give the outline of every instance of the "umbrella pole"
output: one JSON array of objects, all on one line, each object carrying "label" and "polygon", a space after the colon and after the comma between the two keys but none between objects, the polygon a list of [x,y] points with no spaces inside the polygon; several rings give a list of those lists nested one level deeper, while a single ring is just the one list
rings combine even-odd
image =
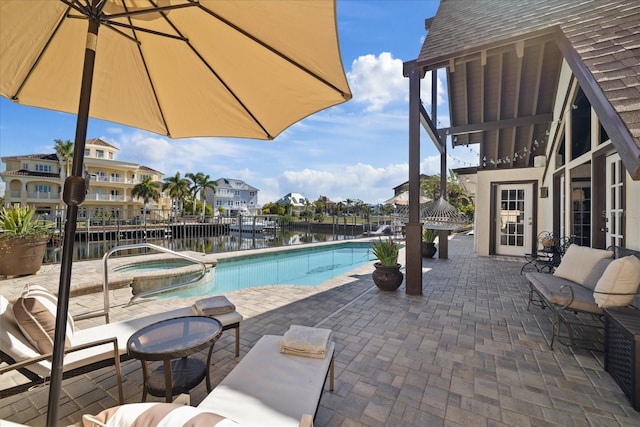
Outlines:
[{"label": "umbrella pole", "polygon": [[51,427],[57,426],[59,405],[63,372],[63,365],[66,329],[70,292],[70,286],[78,208],[85,198],[87,188],[83,176],[83,162],[87,131],[89,112],[99,21],[90,17],[88,28],[81,90],[78,111],[72,168],[72,174],[64,180],[63,199],[67,207],[62,254],[55,333],[52,361],[51,379],[49,389],[46,426]]}]

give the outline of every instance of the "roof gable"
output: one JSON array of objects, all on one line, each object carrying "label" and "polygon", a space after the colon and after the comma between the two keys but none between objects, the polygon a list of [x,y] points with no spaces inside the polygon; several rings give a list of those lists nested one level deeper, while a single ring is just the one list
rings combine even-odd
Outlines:
[{"label": "roof gable", "polygon": [[[517,110],[513,118],[527,117],[527,128],[520,126],[522,122],[498,125],[493,129],[494,135],[489,134],[487,122],[491,121],[491,111],[485,108],[484,96],[499,88],[489,86],[505,80],[502,73],[526,80],[525,72],[532,67],[525,66],[515,74],[509,74],[510,70],[502,65],[492,71],[490,61],[487,57],[491,51],[510,50],[526,60],[528,46],[543,45],[545,51],[558,50],[569,63],[617,149],[625,161],[625,165],[635,179],[640,179],[640,27],[640,2],[633,0],[522,0],[516,3],[508,3],[501,0],[442,0],[437,14],[430,22],[427,36],[416,64],[428,70],[448,66],[450,77],[450,104],[453,126],[469,125],[469,129],[482,125],[484,133],[466,134],[456,141],[458,145],[500,138],[497,132],[510,133],[505,137],[513,142],[505,149],[513,153],[523,149],[522,144],[529,143],[550,123],[541,114],[548,113],[549,106],[540,106],[532,116]],[[530,99],[532,95],[543,101],[550,96],[542,85],[549,81],[544,72],[536,94],[516,93],[520,100]],[[481,93],[472,91],[478,89],[482,71],[488,80]],[[501,102],[513,100],[515,95],[502,92]],[[554,71],[553,58],[549,58],[549,76],[560,71]],[[497,151],[491,155],[498,158],[504,157]],[[519,84],[521,88],[528,87],[533,80],[526,84]],[[531,164],[529,155],[523,167]],[[474,111],[474,100],[480,104]],[[499,119],[510,119],[504,116],[498,115]],[[528,154],[535,147],[528,146]]]}]

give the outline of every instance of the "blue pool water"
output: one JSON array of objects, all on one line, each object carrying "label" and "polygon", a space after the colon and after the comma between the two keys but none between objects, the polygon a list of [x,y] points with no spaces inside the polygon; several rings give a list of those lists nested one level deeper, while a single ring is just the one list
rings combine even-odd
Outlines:
[{"label": "blue pool water", "polygon": [[272,253],[221,259],[215,268],[214,279],[203,285],[176,292],[172,292],[170,296],[202,296],[220,294],[236,290],[260,286],[277,285],[287,284],[292,285],[315,286],[332,278],[350,271],[375,259],[372,253],[371,245],[367,243],[349,243],[344,244],[313,248],[291,250]]}]

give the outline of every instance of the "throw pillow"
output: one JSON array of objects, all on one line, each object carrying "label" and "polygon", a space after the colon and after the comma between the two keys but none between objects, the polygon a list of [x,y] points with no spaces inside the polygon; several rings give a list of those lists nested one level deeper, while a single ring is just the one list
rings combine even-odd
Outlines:
[{"label": "throw pillow", "polygon": [[577,283],[583,285],[587,277],[600,259],[611,258],[614,252],[581,246],[573,244],[568,248],[561,261],[559,266],[555,269],[554,275]]},{"label": "throw pillow", "polygon": [[[640,283],[640,260],[633,255],[617,259],[611,262],[598,282],[594,291],[594,299],[600,308],[625,306],[631,303]],[[612,295],[607,293],[622,294],[630,294],[628,295]]]},{"label": "throw pillow", "polygon": [[207,409],[172,403],[149,402],[145,403],[135,403],[122,405],[106,409],[95,416],[91,415],[82,415],[83,427],[167,427],[176,427],[180,426],[197,427],[203,426],[212,427],[236,427],[240,425],[218,414],[205,410]]},{"label": "throw pillow", "polygon": [[[55,334],[55,322],[57,307],[57,298],[47,289],[37,285],[27,284],[22,294],[16,301],[13,306],[13,313],[19,328],[32,345],[42,354],[53,352],[53,345]],[[66,335],[65,340],[65,348],[70,348],[74,329],[74,323],[70,314],[67,319]]]},{"label": "throw pillow", "polygon": [[609,264],[614,260],[610,258],[605,258],[598,261],[585,280],[583,286],[591,290],[594,290],[596,286],[599,279],[601,278]]}]

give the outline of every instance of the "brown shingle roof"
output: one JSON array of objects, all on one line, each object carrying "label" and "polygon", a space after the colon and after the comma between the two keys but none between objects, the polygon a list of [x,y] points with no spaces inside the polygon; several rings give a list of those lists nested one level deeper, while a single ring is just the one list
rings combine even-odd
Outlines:
[{"label": "brown shingle roof", "polygon": [[420,67],[437,68],[446,64],[449,59],[480,51],[486,47],[509,43],[531,34],[561,31],[576,52],[626,126],[636,145],[640,147],[640,2],[636,0],[520,0],[516,2],[507,2],[503,0],[442,0],[436,16],[432,21],[417,62]]},{"label": "brown shingle roof", "polygon": [[99,138],[93,138],[88,140],[87,139],[86,144],[88,144],[102,146],[113,148],[117,149],[118,148],[104,141]]},{"label": "brown shingle roof", "polygon": [[54,153],[52,154],[35,154],[19,155],[3,157],[3,159],[8,160],[32,159],[38,159],[47,160],[58,161],[58,156]]},{"label": "brown shingle roof", "polygon": [[3,176],[26,176],[37,177],[54,178],[59,179],[60,175],[56,173],[40,172],[24,170],[23,168],[18,170],[8,171],[1,172]]}]

